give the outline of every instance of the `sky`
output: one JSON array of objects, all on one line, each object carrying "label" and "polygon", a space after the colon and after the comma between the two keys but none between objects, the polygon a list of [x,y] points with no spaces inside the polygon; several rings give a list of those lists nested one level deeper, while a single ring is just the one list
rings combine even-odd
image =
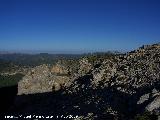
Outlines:
[{"label": "sky", "polygon": [[151,44],[155,43],[160,42],[160,0],[0,0],[0,50],[3,51],[37,51],[70,52],[93,52],[113,50],[126,51],[132,50],[137,48],[145,44]]}]

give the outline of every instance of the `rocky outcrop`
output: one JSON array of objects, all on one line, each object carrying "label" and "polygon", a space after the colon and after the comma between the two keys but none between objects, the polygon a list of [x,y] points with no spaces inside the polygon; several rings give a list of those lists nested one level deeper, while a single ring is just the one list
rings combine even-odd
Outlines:
[{"label": "rocky outcrop", "polygon": [[[160,44],[155,44],[153,45],[143,46],[137,50],[124,54],[119,54],[112,57],[113,59],[109,58],[105,58],[101,60],[91,62],[85,57],[79,60],[79,63],[73,64],[73,62],[63,61],[66,63],[59,62],[55,65],[50,70],[48,66],[44,65],[38,66],[31,69],[19,84],[19,94],[26,94],[48,92],[59,94],[58,100],[53,104],[59,104],[58,110],[64,112],[64,114],[79,114],[81,119],[121,119],[126,120],[133,119],[136,114],[142,113],[146,110],[150,112],[154,115],[159,115],[160,107],[160,70]],[[75,65],[77,65],[75,70]]]},{"label": "rocky outcrop", "polygon": [[[38,93],[49,92],[57,90],[59,90],[64,83],[66,83],[66,80],[67,82],[69,78],[66,76],[57,76],[53,74],[52,73],[48,66],[46,65],[40,65],[42,66],[38,66],[34,68],[30,68],[32,69],[30,70],[29,71],[23,78],[19,83],[18,86],[18,93],[19,95],[24,94],[33,94]],[[58,69],[60,69],[59,67]],[[53,71],[53,68],[52,69]]]},{"label": "rocky outcrop", "polygon": [[[83,71],[83,74],[74,80],[73,80],[71,85],[69,89],[68,88],[69,93],[80,93],[87,94],[88,98],[89,96],[93,99],[88,99],[88,102],[91,103],[105,106],[105,109],[111,108],[112,111],[106,113],[112,114],[117,113],[117,115],[122,115],[126,116],[130,115],[130,117],[135,115],[135,114],[143,112],[147,110],[153,113],[153,114],[160,109],[158,92],[160,89],[160,44],[155,44],[153,45],[145,46],[138,49],[129,53],[121,55],[118,55],[114,58],[117,60],[106,59],[100,64],[96,68],[85,59],[81,60],[82,66],[79,71]],[[100,103],[96,103],[97,100]]]}]

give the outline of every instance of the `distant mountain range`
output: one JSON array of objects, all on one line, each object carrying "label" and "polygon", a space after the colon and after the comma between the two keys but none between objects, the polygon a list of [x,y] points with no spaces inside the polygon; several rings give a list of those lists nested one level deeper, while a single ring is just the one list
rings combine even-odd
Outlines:
[{"label": "distant mountain range", "polygon": [[61,59],[74,59],[79,58],[83,55],[75,54],[50,54],[46,53],[34,54],[27,54],[17,53],[1,52],[0,57],[0,59],[8,62],[12,62],[18,65],[27,66],[36,66],[42,64],[53,64],[56,60]]}]

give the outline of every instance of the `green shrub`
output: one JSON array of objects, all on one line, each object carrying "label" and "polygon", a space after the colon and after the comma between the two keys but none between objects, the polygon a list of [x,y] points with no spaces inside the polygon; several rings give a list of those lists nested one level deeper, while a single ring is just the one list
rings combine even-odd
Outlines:
[{"label": "green shrub", "polygon": [[23,78],[21,77],[25,76],[19,73],[18,73],[14,75],[0,75],[0,89],[1,87],[12,86],[18,84],[18,82]]}]

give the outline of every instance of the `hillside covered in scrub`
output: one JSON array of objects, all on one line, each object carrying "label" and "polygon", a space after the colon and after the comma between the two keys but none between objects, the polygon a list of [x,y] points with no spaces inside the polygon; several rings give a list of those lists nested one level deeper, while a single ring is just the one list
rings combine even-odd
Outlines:
[{"label": "hillside covered in scrub", "polygon": [[92,54],[88,55],[75,59],[61,59],[57,60],[55,64],[43,64],[33,67],[28,67],[25,73],[23,78],[19,81],[18,86],[18,92],[13,105],[10,106],[6,114],[14,114],[16,115],[21,114],[26,115],[32,114],[43,115],[66,116],[70,115],[77,116],[76,120],[100,120],[104,119],[109,120],[139,120],[143,119],[150,120],[156,120],[160,114],[160,47],[160,43],[157,44],[149,45],[145,45],[141,47],[136,50],[126,53],[122,54],[118,53],[110,53]]}]

